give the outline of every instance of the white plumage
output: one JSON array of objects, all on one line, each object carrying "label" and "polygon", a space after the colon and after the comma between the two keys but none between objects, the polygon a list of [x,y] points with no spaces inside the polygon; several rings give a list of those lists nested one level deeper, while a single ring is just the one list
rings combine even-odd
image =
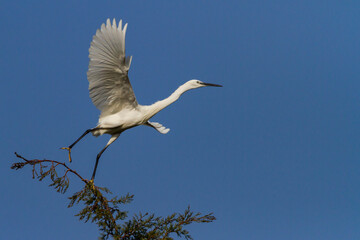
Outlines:
[{"label": "white plumage", "polygon": [[159,123],[149,121],[155,114],[175,101],[185,92],[191,89],[208,86],[212,86],[221,87],[221,85],[206,83],[197,80],[191,80],[182,85],[166,99],[157,102],[151,105],[141,105],[137,103],[136,98],[128,77],[128,72],[130,68],[132,57],[125,55],[125,37],[127,26],[126,23],[122,29],[122,20],[117,26],[114,18],[112,25],[109,18],[105,24],[103,24],[93,37],[89,51],[89,56],[90,60],[87,75],[89,83],[89,92],[93,103],[101,112],[99,119],[98,124],[95,128],[89,129],[72,144],[69,147],[61,148],[69,150],[69,160],[71,161],[71,148],[86,135],[91,132],[95,136],[106,134],[110,134],[111,138],[107,144],[100,152],[97,156],[92,179],[94,179],[99,159],[108,146],[118,138],[122,132],[130,128],[141,125],[149,126],[164,134],[168,133],[170,129],[165,127]]},{"label": "white plumage", "polygon": [[89,88],[90,96],[94,104],[101,112],[101,116],[104,116],[118,112],[125,108],[134,108],[138,105],[131,85],[128,76],[128,71],[130,67],[132,57],[125,57],[125,38],[127,23],[122,30],[122,21],[119,22],[118,28],[114,18],[112,26],[108,18],[106,25],[102,23],[101,30],[97,30],[96,35],[94,35],[89,51],[89,56],[90,60],[89,65],[89,69],[87,73],[89,84]]}]

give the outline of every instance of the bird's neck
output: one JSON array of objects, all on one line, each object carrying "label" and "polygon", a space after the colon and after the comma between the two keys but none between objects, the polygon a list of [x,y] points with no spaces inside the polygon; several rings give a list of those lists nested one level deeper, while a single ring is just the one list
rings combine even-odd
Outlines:
[{"label": "bird's neck", "polygon": [[182,94],[190,89],[184,85],[182,85],[168,97],[162,100],[158,101],[151,105],[147,106],[145,106],[146,108],[146,119],[148,120],[160,111],[174,102],[179,99],[179,98]]}]

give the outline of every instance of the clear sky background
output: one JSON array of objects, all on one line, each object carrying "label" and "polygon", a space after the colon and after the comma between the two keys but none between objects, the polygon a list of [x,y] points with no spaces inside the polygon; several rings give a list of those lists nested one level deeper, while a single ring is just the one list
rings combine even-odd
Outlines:
[{"label": "clear sky background", "polygon": [[[185,93],[179,101],[164,110],[153,118],[172,130],[165,136],[148,127],[138,127],[125,132],[104,154],[99,164],[96,181],[98,185],[107,187],[117,194],[135,193],[135,201],[126,207],[130,214],[142,211],[164,216],[176,212],[181,212],[189,205],[196,211],[207,213],[213,211],[218,220],[210,224],[194,224],[188,228],[195,239],[297,240],[347,240],[360,239],[360,151],[359,147],[360,57],[360,2],[354,1],[119,1],[1,1],[0,6],[0,63],[1,151],[0,239],[98,239],[98,230],[94,224],[80,222],[74,215],[78,209],[67,209],[67,196],[83,187],[79,181],[73,177],[68,194],[62,195],[47,186],[49,181],[41,183],[31,179],[31,168],[18,171],[10,170],[10,166],[16,159],[12,153],[16,151],[28,158],[46,158],[67,162],[67,153],[58,148],[71,144],[86,129],[96,125],[99,112],[89,99],[86,75],[88,63],[88,49],[93,35],[107,18],[122,19],[129,24],[126,39],[126,52],[134,57],[129,75],[139,104],[149,104],[166,97],[185,81],[196,78],[206,82],[224,84],[224,88],[202,88]],[[97,138],[88,136],[73,149],[73,162],[70,166],[90,179],[96,155],[108,141],[108,135]]]}]

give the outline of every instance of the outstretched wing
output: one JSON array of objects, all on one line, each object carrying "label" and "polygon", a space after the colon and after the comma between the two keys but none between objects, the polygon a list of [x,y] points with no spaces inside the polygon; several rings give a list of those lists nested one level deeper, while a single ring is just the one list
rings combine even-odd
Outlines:
[{"label": "outstretched wing", "polygon": [[89,83],[89,90],[91,99],[94,104],[101,112],[102,117],[119,111],[124,108],[134,108],[138,105],[131,85],[128,76],[128,71],[130,67],[132,56],[125,57],[125,35],[127,27],[126,23],[122,30],[122,21],[121,19],[117,28],[115,18],[111,26],[110,19],[107,19],[106,25],[102,24],[101,29],[98,29],[96,33],[93,37],[89,51],[89,56],[90,60],[87,75]]}]

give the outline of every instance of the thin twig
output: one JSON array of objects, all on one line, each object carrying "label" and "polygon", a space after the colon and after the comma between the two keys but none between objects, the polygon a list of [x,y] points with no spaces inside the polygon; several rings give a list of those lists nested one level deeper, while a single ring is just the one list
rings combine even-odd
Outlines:
[{"label": "thin twig", "polygon": [[16,157],[17,157],[23,160],[28,163],[33,165],[38,163],[49,162],[53,164],[55,163],[56,165],[53,167],[58,167],[56,166],[61,165],[67,169],[67,173],[69,171],[74,174],[79,178],[85,183],[87,184],[89,181],[86,179],[85,179],[78,173],[74,170],[70,168],[64,163],[54,160],[50,160],[46,159],[42,160],[37,159],[29,160],[23,157],[17,153],[15,152]]}]

